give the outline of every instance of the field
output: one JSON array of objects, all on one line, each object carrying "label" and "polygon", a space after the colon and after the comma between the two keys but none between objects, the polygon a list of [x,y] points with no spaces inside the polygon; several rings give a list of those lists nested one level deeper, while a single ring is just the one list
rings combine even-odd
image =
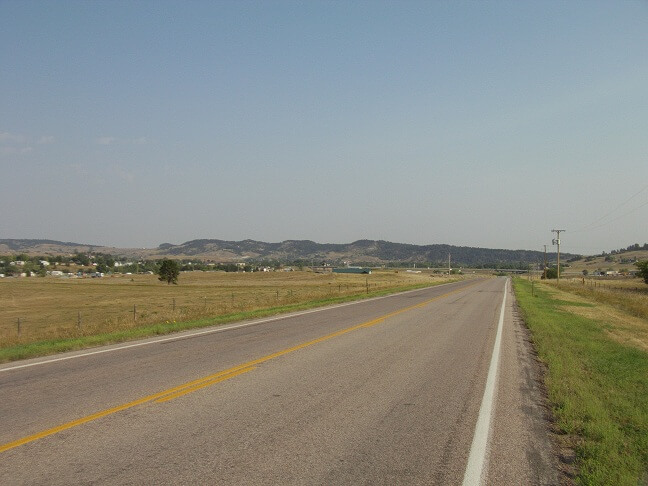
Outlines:
[{"label": "field", "polygon": [[534,282],[534,290],[527,279],[516,278],[514,284],[520,310],[531,331],[539,357],[547,366],[546,383],[550,402],[563,445],[575,451],[573,478],[577,484],[612,484],[627,485],[648,484],[648,367],[648,286],[636,280],[600,282],[565,281],[548,283]]},{"label": "field", "polygon": [[366,275],[342,274],[321,274],[303,271],[256,273],[188,272],[180,274],[179,285],[170,285],[160,282],[155,275],[131,275],[76,279],[45,277],[0,279],[0,349],[39,341],[95,335],[140,328],[161,323],[170,324],[222,316],[235,316],[264,309],[287,310],[301,304],[316,301],[328,302],[360,295],[420,285],[424,286],[447,281],[447,277],[390,270]]}]

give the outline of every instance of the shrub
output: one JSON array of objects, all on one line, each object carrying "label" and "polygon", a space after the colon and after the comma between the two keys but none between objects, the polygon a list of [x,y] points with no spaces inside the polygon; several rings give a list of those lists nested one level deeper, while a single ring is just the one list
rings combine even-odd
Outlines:
[{"label": "shrub", "polygon": [[638,276],[643,279],[646,284],[648,284],[648,260],[643,260],[645,261],[640,261],[634,264],[640,269],[637,273]]}]

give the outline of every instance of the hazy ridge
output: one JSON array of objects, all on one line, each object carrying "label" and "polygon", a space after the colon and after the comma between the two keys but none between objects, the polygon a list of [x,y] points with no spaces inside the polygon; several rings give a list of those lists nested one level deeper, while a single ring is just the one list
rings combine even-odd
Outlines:
[{"label": "hazy ridge", "polygon": [[[228,262],[246,260],[275,260],[287,262],[304,261],[318,264],[322,262],[340,263],[345,261],[381,264],[393,262],[447,263],[449,253],[453,264],[474,265],[512,263],[536,263],[542,261],[543,253],[539,251],[497,249],[457,246],[443,244],[419,245],[396,243],[380,240],[360,240],[346,244],[322,244],[307,240],[288,240],[278,243],[271,243],[253,240],[231,241],[212,239],[198,239],[179,244],[164,243],[153,249],[131,248],[121,248],[42,239],[0,239],[0,254],[25,253],[31,255],[68,255],[76,253],[107,253],[117,256],[145,259],[174,258],[192,258],[222,262]],[[546,258],[554,258],[556,254],[548,253]],[[574,255],[564,254],[565,259]]]}]

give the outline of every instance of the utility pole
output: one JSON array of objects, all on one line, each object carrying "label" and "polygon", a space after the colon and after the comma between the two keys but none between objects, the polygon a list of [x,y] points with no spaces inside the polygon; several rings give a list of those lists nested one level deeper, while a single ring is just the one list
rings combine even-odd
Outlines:
[{"label": "utility pole", "polygon": [[546,280],[547,265],[547,261],[546,254],[547,245],[543,245],[544,247],[544,266],[543,275],[543,279]]},{"label": "utility pole", "polygon": [[558,230],[552,228],[552,232],[555,232],[557,235],[556,239],[552,240],[552,244],[557,245],[557,274],[558,284],[560,281],[560,234],[561,232],[565,232],[567,230],[562,229]]},{"label": "utility pole", "polygon": [[448,276],[450,276],[451,272],[451,255],[449,252],[448,257]]}]

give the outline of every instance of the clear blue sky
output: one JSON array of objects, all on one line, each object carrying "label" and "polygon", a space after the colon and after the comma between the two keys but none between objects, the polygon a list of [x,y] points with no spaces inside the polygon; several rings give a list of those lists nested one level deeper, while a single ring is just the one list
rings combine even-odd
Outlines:
[{"label": "clear blue sky", "polygon": [[445,2],[258,2],[0,1],[0,166],[3,175],[0,196],[0,238],[39,238],[128,247],[148,247],[200,238],[264,240],[306,239],[339,244],[365,238],[419,244],[444,243],[479,247],[539,250],[552,239],[552,228],[564,229],[562,251],[589,254],[648,241],[648,1]]}]

